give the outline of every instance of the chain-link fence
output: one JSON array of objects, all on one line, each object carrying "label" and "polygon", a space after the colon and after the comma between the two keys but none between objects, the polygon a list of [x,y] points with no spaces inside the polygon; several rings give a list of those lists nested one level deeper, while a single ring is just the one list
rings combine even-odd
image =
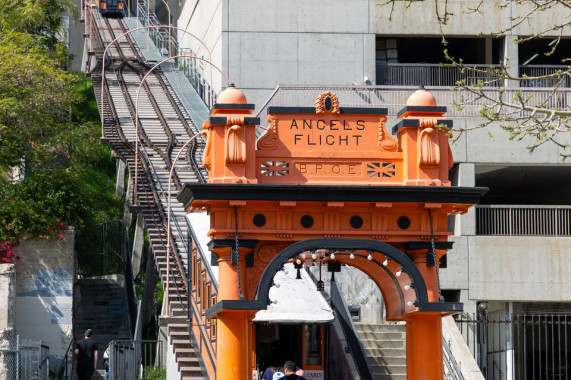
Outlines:
[{"label": "chain-link fence", "polygon": [[36,342],[28,340],[21,340],[18,335],[14,341],[10,342],[0,349],[0,379],[11,380],[49,380],[49,361],[48,357],[49,351],[49,347],[40,342]]}]

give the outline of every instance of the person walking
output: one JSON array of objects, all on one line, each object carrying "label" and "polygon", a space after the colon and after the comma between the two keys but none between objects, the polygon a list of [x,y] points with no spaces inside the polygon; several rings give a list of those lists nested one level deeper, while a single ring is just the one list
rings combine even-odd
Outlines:
[{"label": "person walking", "polygon": [[301,375],[300,375],[296,372],[300,370],[293,361],[286,361],[284,364],[283,368],[284,372],[284,376],[280,379],[289,380],[306,380],[306,378]]},{"label": "person walking", "polygon": [[105,380],[109,380],[109,346],[108,346],[105,351],[103,357],[103,361],[105,372]]},{"label": "person walking", "polygon": [[76,371],[79,380],[91,380],[93,374],[96,368],[98,359],[98,347],[96,341],[92,337],[93,333],[91,329],[87,329],[84,334],[84,338],[76,343],[74,352],[77,359],[77,364]]},{"label": "person walking", "polygon": [[261,380],[273,380],[273,374],[279,371],[279,367],[274,363],[271,363],[266,369],[263,374],[261,378]]}]

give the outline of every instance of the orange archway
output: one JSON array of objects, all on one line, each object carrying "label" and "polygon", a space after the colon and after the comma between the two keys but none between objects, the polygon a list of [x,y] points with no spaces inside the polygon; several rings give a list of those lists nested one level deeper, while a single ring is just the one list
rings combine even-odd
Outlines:
[{"label": "orange archway", "polygon": [[178,197],[189,211],[206,209],[210,216],[210,246],[219,263],[218,301],[206,311],[206,317],[217,319],[216,378],[248,378],[254,362],[251,323],[256,311],[267,308],[269,287],[276,272],[285,262],[294,259],[302,261],[305,252],[322,255],[323,259],[354,266],[366,273],[381,289],[387,305],[387,319],[407,321],[407,375],[410,380],[441,380],[443,376],[441,322],[442,315],[460,311],[461,304],[444,302],[439,298],[438,261],[451,246],[448,242],[447,218],[449,214],[463,213],[477,202],[486,189],[451,187],[447,172],[453,163],[446,130],[452,123],[443,116],[447,109],[437,106],[434,97],[424,90],[417,91],[399,114],[401,121],[393,128],[394,138],[386,131],[386,108],[343,108],[336,95],[328,92],[318,95],[313,107],[269,107],[269,130],[256,141],[255,127],[261,122],[251,114],[254,108],[237,89],[231,87],[221,95],[204,127],[208,139],[203,163],[209,172],[209,182],[205,184],[186,184]]}]

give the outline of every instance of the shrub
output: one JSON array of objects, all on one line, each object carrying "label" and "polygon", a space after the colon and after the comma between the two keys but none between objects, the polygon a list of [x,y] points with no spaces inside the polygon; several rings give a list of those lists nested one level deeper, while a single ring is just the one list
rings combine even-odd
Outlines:
[{"label": "shrub", "polygon": [[70,224],[80,229],[85,225],[85,221],[90,217],[91,210],[87,207],[89,203],[84,194],[79,187],[76,179],[63,171],[39,175],[31,177],[18,184],[10,184],[0,183],[0,262],[10,262],[14,257],[13,248],[18,245],[21,239],[62,239],[61,231],[67,229]]}]

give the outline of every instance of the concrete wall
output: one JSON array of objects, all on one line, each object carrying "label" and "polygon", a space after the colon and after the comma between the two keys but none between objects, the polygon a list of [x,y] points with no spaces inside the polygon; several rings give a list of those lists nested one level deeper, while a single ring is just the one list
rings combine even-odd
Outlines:
[{"label": "concrete wall", "polygon": [[[362,84],[365,76],[375,80],[375,39],[376,35],[395,36],[439,36],[441,32],[435,14],[434,2],[414,1],[404,10],[404,2],[396,2],[391,22],[389,18],[390,6],[380,6],[378,0],[317,0],[309,2],[300,0],[285,2],[274,0],[224,0],[214,1],[186,0],[178,25],[204,39],[214,52],[214,60],[245,93],[258,110],[277,84]],[[442,288],[462,290],[462,299],[472,308],[477,300],[557,301],[570,299],[567,239],[554,238],[496,237],[474,236],[475,215],[473,210],[456,222],[456,243],[448,258],[448,269],[442,270]],[[560,156],[561,149],[549,143],[530,153],[526,148],[534,142],[531,138],[515,141],[510,140],[508,134],[496,124],[488,128],[465,132],[452,147],[455,162],[468,165],[462,169],[460,186],[473,186],[475,174],[482,165],[565,165]],[[524,15],[528,10],[527,6],[511,6],[502,10],[495,6],[496,1],[484,1],[480,13],[466,14],[466,7],[476,5],[471,0],[448,0],[448,10],[455,14],[443,31],[451,37],[471,36],[507,28],[511,25],[510,16]],[[571,11],[556,7],[515,28],[511,33],[515,36],[533,34],[546,29],[571,15]],[[456,127],[471,128],[482,121],[476,118],[454,118]],[[376,314],[378,307],[364,303],[363,316]],[[360,297],[344,288],[347,298],[353,302]],[[507,37],[505,51],[512,49],[511,37]],[[182,39],[183,43],[196,49],[197,43]],[[562,136],[563,143],[571,143],[571,136]]]},{"label": "concrete wall", "polygon": [[[6,349],[11,348],[11,342],[14,342],[15,338],[14,329],[14,321],[15,295],[14,291],[15,285],[15,264],[0,264],[0,349]],[[8,358],[9,357],[0,354],[0,378],[4,379],[8,377],[8,371],[12,363]]]},{"label": "concrete wall", "polygon": [[166,380],[181,380],[180,374],[174,353],[174,348],[171,343],[167,340],[166,345],[163,347],[166,347],[166,365],[165,365],[167,372]]},{"label": "concrete wall", "polygon": [[[562,160],[561,154],[563,149],[549,142],[531,152],[526,148],[535,142],[535,137],[526,137],[521,140],[509,140],[509,133],[500,128],[499,124],[495,123],[488,128],[475,129],[464,133],[457,141],[451,144],[454,162],[473,162],[479,164],[507,164],[511,165],[518,164],[522,165],[529,164],[537,165],[552,164],[569,164]],[[455,117],[453,120],[455,128],[472,128],[480,124],[483,120],[476,118],[461,118]],[[571,143],[571,133],[558,134],[558,140],[565,144]]]},{"label": "concrete wall", "polygon": [[[357,322],[372,324],[381,323],[384,319],[384,303],[381,291],[375,283],[371,281],[370,277],[358,269],[346,265],[340,273],[336,273],[335,280],[341,288],[341,290],[348,306],[356,305],[360,307],[360,320]],[[330,289],[330,274],[327,272],[323,279],[326,285],[326,289]],[[318,272],[316,268],[312,268],[314,276],[318,276]]]},{"label": "concrete wall", "polygon": [[[188,30],[204,40],[213,51],[213,60],[246,95],[249,102],[261,106],[276,85],[285,83],[310,84],[321,83],[350,85],[354,82],[362,84],[365,76],[374,78],[375,35],[369,33],[367,18],[371,4],[368,0],[345,1],[341,0],[307,2],[299,0],[285,2],[257,0],[253,1],[225,0],[217,2],[195,1],[186,2],[178,22],[179,26]],[[190,38],[180,39],[182,48],[197,46]],[[217,92],[226,83],[214,81]]]},{"label": "concrete wall", "polygon": [[[368,76],[374,83],[375,73],[375,35],[396,36],[416,35],[429,36],[440,36],[440,29],[436,17],[434,3],[426,1],[412,1],[408,9],[404,9],[405,2],[396,2],[391,21],[389,22],[390,6],[380,6],[378,0],[315,0],[311,1],[295,0],[286,2],[275,0],[224,0],[212,1],[190,0],[185,2],[178,21],[178,26],[189,31],[204,41],[213,52],[213,62],[220,67],[237,86],[244,91],[248,100],[259,108],[278,84],[336,84],[340,85],[363,84],[364,78]],[[502,10],[497,8],[494,1],[485,1],[482,7],[482,13],[469,13],[465,10],[474,3],[466,0],[448,0],[448,10],[456,14],[443,31],[450,36],[471,36],[507,28],[511,25],[508,17],[526,13],[528,6],[511,6]],[[525,22],[510,32],[513,36],[506,38],[506,52],[516,35],[526,35],[544,30],[570,15],[571,11],[557,7],[555,11],[551,10],[543,12],[531,22]],[[196,51],[198,44],[190,38],[179,35],[182,47],[189,47]],[[214,85],[217,92],[226,85],[216,73]]]},{"label": "concrete wall", "polygon": [[568,302],[571,298],[571,238],[529,237],[469,236],[469,237],[454,237],[455,244],[448,256],[448,268],[441,270],[441,283],[443,288],[454,289],[467,289],[469,300],[487,300],[533,302]]},{"label": "concrete wall", "polygon": [[[212,1],[198,0],[187,0],[184,4],[179,17],[176,23],[178,27],[187,31],[196,37],[178,31],[178,39],[180,47],[190,49],[200,57],[207,59],[211,59],[213,63],[223,71],[227,73],[227,25],[228,21],[227,0]],[[212,74],[214,86],[217,92],[223,87],[227,86],[226,81],[222,77],[217,70],[213,69]],[[210,77],[210,65],[199,61],[196,63],[203,68],[203,76],[208,82]],[[204,42],[203,46],[200,41]]]},{"label": "concrete wall", "polygon": [[63,231],[64,240],[33,240],[23,241],[15,250],[21,260],[15,262],[16,274],[15,299],[15,333],[23,339],[41,341],[50,348],[50,364],[62,358],[72,337],[72,297],[75,268],[74,242],[75,234],[73,230]]},{"label": "concrete wall", "polygon": [[[480,33],[488,33],[506,29],[514,24],[509,18],[527,14],[530,9],[530,5],[514,5],[515,2],[506,2],[510,5],[503,9],[496,7],[497,1],[488,0],[484,1],[479,12],[469,12],[469,8],[476,6],[479,2],[468,0],[447,0],[448,11],[454,14],[448,23],[443,28],[444,33],[449,36],[474,36]],[[389,6],[379,6],[379,1],[371,0],[377,6],[371,6],[370,19],[371,33],[394,35],[440,35],[439,25],[436,14],[434,2],[428,1],[396,2],[392,16],[392,21],[388,21],[391,10]],[[551,10],[541,12],[530,22],[523,22],[513,30],[513,35],[525,35],[534,34],[548,29],[553,25],[560,23],[571,15],[571,10],[563,6],[558,6]],[[556,31],[551,35],[558,35]]]},{"label": "concrete wall", "polygon": [[69,17],[69,34],[68,38],[70,52],[73,56],[73,58],[70,69],[73,71],[81,71],[82,66],[84,57],[84,44],[85,40],[83,36],[84,31],[85,27],[84,23]]}]

